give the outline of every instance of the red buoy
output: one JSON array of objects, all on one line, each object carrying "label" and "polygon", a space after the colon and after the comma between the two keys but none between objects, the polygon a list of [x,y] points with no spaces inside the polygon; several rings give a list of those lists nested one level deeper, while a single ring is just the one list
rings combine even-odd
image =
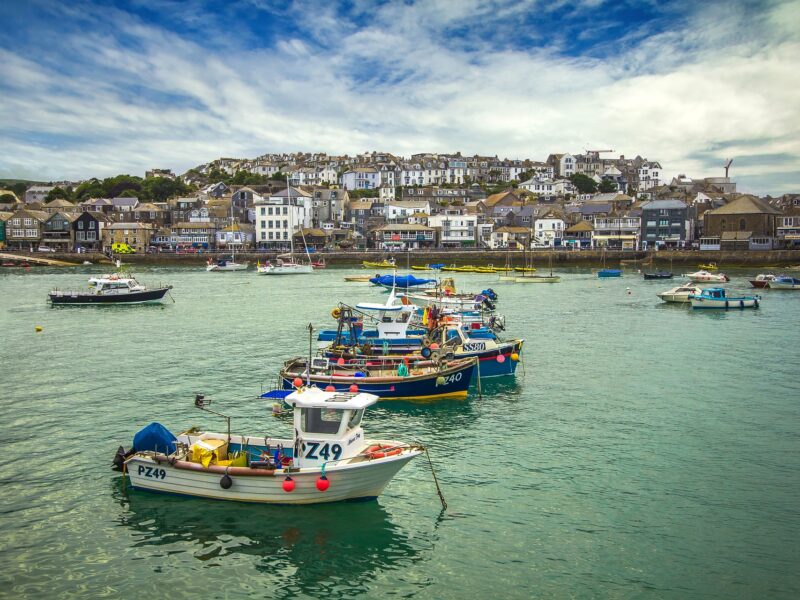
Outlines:
[{"label": "red buoy", "polygon": [[432,350],[436,350],[440,347],[438,343],[434,342],[430,344],[429,348]]},{"label": "red buoy", "polygon": [[505,362],[505,356],[501,354],[497,356],[497,361],[498,363],[502,363]]},{"label": "red buoy", "polygon": [[316,481],[316,486],[319,491],[322,492],[326,491],[330,486],[330,482],[326,476],[322,474]]},{"label": "red buoy", "polygon": [[356,384],[353,384],[349,387],[349,391],[352,393],[358,393],[358,387]]},{"label": "red buoy", "polygon": [[295,388],[299,388],[301,387],[303,382],[301,378],[297,377],[293,379],[293,385]]},{"label": "red buoy", "polygon": [[337,361],[337,364],[341,366],[346,364],[344,363],[346,362],[344,358],[340,357]]},{"label": "red buoy", "polygon": [[282,484],[283,491],[287,493],[292,492],[295,488],[295,483],[293,479],[288,475],[284,480]]},{"label": "red buoy", "polygon": [[334,386],[333,385],[329,385],[325,387],[325,391],[328,392],[335,392],[336,390]]}]

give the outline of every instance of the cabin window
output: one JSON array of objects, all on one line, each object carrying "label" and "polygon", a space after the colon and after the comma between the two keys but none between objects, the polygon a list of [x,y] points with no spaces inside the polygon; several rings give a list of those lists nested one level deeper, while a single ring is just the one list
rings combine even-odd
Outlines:
[{"label": "cabin window", "polygon": [[350,417],[347,425],[348,429],[353,429],[359,426],[362,419],[364,413],[364,409],[360,409],[358,410],[350,411]]},{"label": "cabin window", "polygon": [[304,433],[329,434],[336,434],[338,431],[344,411],[326,408],[303,408],[301,411],[301,420]]}]

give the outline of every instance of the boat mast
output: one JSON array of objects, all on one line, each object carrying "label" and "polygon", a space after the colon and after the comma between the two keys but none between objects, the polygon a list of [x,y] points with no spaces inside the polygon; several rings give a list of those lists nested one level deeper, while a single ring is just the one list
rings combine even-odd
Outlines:
[{"label": "boat mast", "polygon": [[293,219],[293,214],[291,202],[291,189],[289,183],[289,177],[288,172],[286,177],[287,185],[287,199],[289,215],[289,226],[290,256],[293,261],[293,226],[294,228]]}]

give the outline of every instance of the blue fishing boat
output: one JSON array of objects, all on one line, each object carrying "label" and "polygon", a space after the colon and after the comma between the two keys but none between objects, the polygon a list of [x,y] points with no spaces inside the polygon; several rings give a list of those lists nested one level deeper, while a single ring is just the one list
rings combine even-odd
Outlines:
[{"label": "blue fishing boat", "polygon": [[736,297],[728,297],[724,288],[707,288],[702,290],[700,294],[690,295],[689,298],[693,309],[728,309],[759,308],[760,296]]},{"label": "blue fishing boat", "polygon": [[306,358],[291,359],[284,364],[279,374],[282,389],[291,389],[300,385],[314,386],[327,391],[346,392],[363,392],[376,395],[382,400],[416,400],[423,401],[443,399],[466,399],[477,360],[473,358],[446,360],[440,362],[428,361],[410,364],[382,361],[379,357],[356,364],[340,364],[323,357],[315,357],[310,361]]},{"label": "blue fishing boat", "polygon": [[597,274],[599,278],[622,277],[622,271],[618,269],[606,269],[599,270]]}]

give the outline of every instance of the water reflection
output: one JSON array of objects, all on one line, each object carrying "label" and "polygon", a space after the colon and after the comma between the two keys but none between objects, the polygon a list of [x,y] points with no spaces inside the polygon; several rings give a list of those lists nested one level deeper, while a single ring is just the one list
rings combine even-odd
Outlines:
[{"label": "water reflection", "polygon": [[261,574],[277,576],[280,581],[278,586],[287,597],[302,594],[318,596],[323,590],[327,597],[348,597],[366,589],[380,571],[407,566],[421,558],[408,533],[391,520],[386,510],[378,502],[350,502],[309,506],[250,505],[162,495],[123,489],[119,478],[113,482],[113,496],[120,506],[118,524],[134,532],[138,549],[152,546],[155,555],[159,547],[168,546],[170,554],[183,552],[208,567],[230,564],[230,558],[248,556],[256,558],[255,567]]}]

